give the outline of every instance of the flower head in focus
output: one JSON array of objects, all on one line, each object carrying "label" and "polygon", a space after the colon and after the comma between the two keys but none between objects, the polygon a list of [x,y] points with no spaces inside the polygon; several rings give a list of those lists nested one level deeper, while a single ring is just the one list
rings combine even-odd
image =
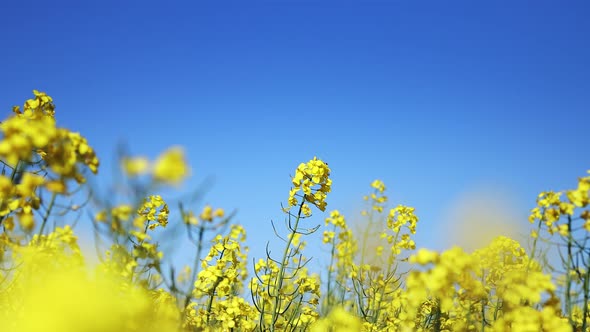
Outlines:
[{"label": "flower head in focus", "polygon": [[[331,189],[332,180],[329,178],[330,174],[330,169],[326,163],[316,157],[306,163],[301,163],[295,171],[295,174],[292,178],[293,187],[290,191],[288,202],[290,208],[299,204],[298,197],[303,197],[304,201],[313,205],[314,205],[322,211],[324,211],[327,204],[325,201],[327,194]],[[305,208],[305,212],[309,213],[309,209]]]}]

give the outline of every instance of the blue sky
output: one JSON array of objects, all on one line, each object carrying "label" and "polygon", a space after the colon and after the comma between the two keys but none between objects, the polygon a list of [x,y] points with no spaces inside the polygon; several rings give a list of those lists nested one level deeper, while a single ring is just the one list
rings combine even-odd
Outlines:
[{"label": "blue sky", "polygon": [[[239,211],[235,220],[246,226],[253,255],[261,257],[264,242],[273,238],[270,220],[281,220],[280,203],[287,200],[290,176],[297,165],[316,156],[328,161],[333,173],[333,191],[328,198],[328,209],[338,209],[354,220],[373,178],[385,180],[393,206],[399,203],[415,206],[421,219],[416,239],[419,247],[442,248],[450,245],[448,238],[465,202],[477,195],[484,206],[513,211],[507,213],[524,224],[538,191],[573,187],[590,166],[590,155],[587,150],[590,97],[590,5],[584,1],[309,1],[105,1],[3,2],[0,6],[0,107],[7,115],[12,107],[30,97],[32,88],[48,92],[56,101],[58,124],[83,133],[103,159],[102,179],[108,180],[115,144],[124,139],[134,153],[154,157],[170,145],[184,145],[193,169],[193,177],[182,187],[189,191],[209,175],[216,179],[204,202]],[[317,212],[311,224],[321,223],[326,215]],[[485,222],[495,222],[487,210]]]}]

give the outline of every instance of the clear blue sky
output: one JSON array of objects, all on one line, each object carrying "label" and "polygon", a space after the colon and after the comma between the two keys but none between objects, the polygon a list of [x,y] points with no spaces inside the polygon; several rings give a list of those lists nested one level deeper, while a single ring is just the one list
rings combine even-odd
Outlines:
[{"label": "clear blue sky", "polygon": [[[503,193],[523,223],[541,190],[569,188],[590,166],[588,147],[590,116],[590,9],[587,1],[389,1],[71,1],[67,2],[1,1],[0,15],[0,108],[8,115],[12,106],[30,97],[32,88],[45,91],[55,98],[59,125],[84,133],[103,159],[103,176],[108,177],[115,144],[124,139],[135,153],[154,156],[170,145],[184,145],[195,174],[184,187],[188,191],[207,176],[215,176],[215,183],[204,202],[239,211],[235,220],[245,225],[254,255],[261,256],[264,242],[273,237],[269,219],[281,220],[280,203],[286,201],[290,184],[289,176],[298,164],[317,155],[329,163],[333,173],[333,191],[328,198],[328,209],[338,209],[353,218],[372,179],[379,178],[386,182],[392,202],[415,206],[421,219],[417,238],[418,246],[445,247],[452,206],[473,192]],[[326,215],[317,213],[311,223],[321,223]]]}]

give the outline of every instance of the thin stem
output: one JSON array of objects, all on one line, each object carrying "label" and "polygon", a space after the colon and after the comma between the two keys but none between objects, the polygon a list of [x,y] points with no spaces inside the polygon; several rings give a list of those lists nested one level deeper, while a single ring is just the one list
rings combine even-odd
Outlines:
[{"label": "thin stem", "polygon": [[527,262],[527,267],[526,271],[528,275],[528,273],[530,269],[531,264],[534,259],[538,242],[540,234],[540,232],[542,224],[542,220],[540,220],[538,221],[537,230],[537,235],[533,240],[533,245],[528,263]]},{"label": "thin stem", "polygon": [[[19,159],[13,169],[10,179],[12,184],[15,184],[15,180],[18,172],[19,172],[19,168],[21,164],[21,162]],[[3,216],[0,216],[0,226],[4,220],[9,215],[7,214]],[[0,206],[4,203],[3,200],[0,199]]]},{"label": "thin stem", "polygon": [[298,213],[293,227],[291,227],[291,234],[288,239],[287,244],[284,250],[278,277],[276,282],[276,286],[275,303],[273,309],[273,314],[270,329],[274,332],[274,326],[279,314],[281,301],[282,298],[280,293],[283,285],[284,277],[288,258],[293,240],[297,232],[298,225],[301,218],[302,210],[303,205],[305,204],[305,200],[303,199],[299,206]]},{"label": "thin stem", "polygon": [[568,216],[568,233],[567,254],[566,271],[565,275],[566,279],[565,301],[566,311],[568,315],[568,320],[571,326],[575,328],[575,324],[573,320],[573,315],[571,295],[571,288],[572,282],[571,273],[571,269],[573,254],[572,255],[573,236],[571,233],[571,224],[572,222],[571,217]]},{"label": "thin stem", "polygon": [[[331,247],[331,255],[330,262],[328,270],[327,290],[327,294],[326,303],[327,309],[330,309],[331,305],[332,294],[331,283],[333,266],[334,262],[335,250],[335,234],[331,242],[332,246]],[[336,227],[334,224],[333,230],[334,228],[334,232],[336,231]]]},{"label": "thin stem", "polygon": [[584,299],[583,320],[582,331],[586,331],[587,329],[588,306],[590,299],[590,269],[588,269],[588,263],[586,263],[586,273],[585,273],[583,286],[584,292]]},{"label": "thin stem", "polygon": [[41,235],[42,235],[46,224],[49,218],[49,216],[54,205],[57,197],[57,193],[56,192],[52,192],[51,198],[47,209],[43,219],[39,233]]},{"label": "thin stem", "polygon": [[[205,228],[202,223],[199,227],[197,250],[197,251],[192,272],[191,273],[190,282],[189,287],[194,287],[195,279],[196,281],[197,272],[199,269],[199,264],[202,251],[202,240],[204,235]],[[192,297],[192,292],[189,288],[184,304],[185,309],[187,307]]]},{"label": "thin stem", "polygon": [[433,329],[434,331],[439,332],[441,331],[441,311],[439,302],[437,301],[435,310],[434,315],[435,315],[434,320],[435,318]]}]

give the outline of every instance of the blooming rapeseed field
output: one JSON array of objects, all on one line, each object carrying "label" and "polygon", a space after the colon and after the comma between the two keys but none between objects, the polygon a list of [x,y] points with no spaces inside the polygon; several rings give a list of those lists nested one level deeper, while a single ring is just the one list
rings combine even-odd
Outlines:
[{"label": "blooming rapeseed field", "polygon": [[[0,325],[3,331],[308,331],[588,331],[590,284],[590,215],[589,206],[590,175],[580,178],[572,190],[541,192],[528,220],[535,227],[530,235],[531,248],[526,250],[517,240],[502,236],[472,253],[456,246],[442,253],[418,248],[413,239],[420,221],[414,208],[404,205],[389,206],[384,182],[372,181],[366,203],[364,232],[355,232],[337,209],[326,212],[332,183],[329,165],[316,157],[296,167],[283,211],[286,220],[283,228],[270,224],[284,244],[276,258],[268,249],[266,257],[249,258],[244,227],[233,222],[223,209],[206,206],[200,211],[187,210],[183,203],[171,207],[158,193],[161,188],[182,182],[190,172],[181,147],[173,147],[152,161],[141,157],[122,157],[121,167],[128,184],[124,203],[92,197],[75,204],[75,200],[84,194],[88,176],[99,171],[99,159],[83,135],[57,126],[55,106],[51,97],[35,90],[33,96],[1,123],[0,159],[3,167],[0,177]],[[173,224],[186,231],[194,246],[195,265],[184,269],[164,268],[162,246],[155,235]],[[73,229],[79,217],[91,215],[99,264],[88,264]],[[311,271],[305,254],[306,238],[317,231],[330,255],[325,271]],[[301,227],[303,219],[325,212],[325,225],[309,229]],[[561,253],[558,265],[546,259],[546,251],[552,248]],[[168,218],[173,208],[180,218]]]}]

